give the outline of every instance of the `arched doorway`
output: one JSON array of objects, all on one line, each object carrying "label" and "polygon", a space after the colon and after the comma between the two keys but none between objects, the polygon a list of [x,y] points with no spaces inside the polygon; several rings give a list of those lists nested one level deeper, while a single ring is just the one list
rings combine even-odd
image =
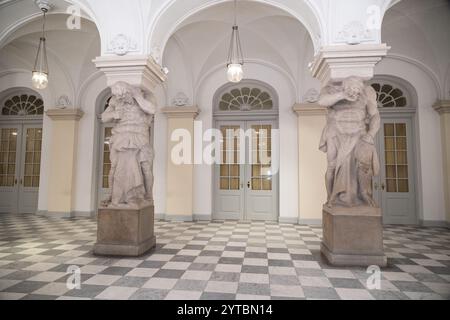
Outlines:
[{"label": "arched doorway", "polygon": [[416,100],[413,93],[413,89],[402,81],[393,79],[389,77],[377,77],[370,82],[376,92],[381,118],[381,129],[376,140],[381,166],[380,175],[373,180],[374,196],[383,212],[383,223],[388,224],[418,224],[417,216],[416,177],[416,146],[414,133],[416,110]]},{"label": "arched doorway", "polygon": [[2,93],[0,100],[1,111],[0,118],[0,213],[35,213],[37,209],[41,167],[41,159],[44,105],[42,97],[37,93],[27,88],[14,88]]},{"label": "arched doorway", "polygon": [[106,124],[102,123],[101,118],[102,113],[109,107],[109,102],[111,98],[111,94],[110,89],[106,89],[99,97],[97,103],[96,111],[99,131],[98,138],[99,139],[98,144],[99,148],[98,149],[98,180],[98,194],[97,198],[99,203],[108,198],[111,193],[111,190],[109,184],[108,176],[111,169],[110,154],[109,145],[109,141],[112,135],[112,130],[113,124]]},{"label": "arched doorway", "polygon": [[[222,162],[214,167],[214,219],[253,220],[277,221],[279,216],[278,208],[279,172],[273,157],[279,157],[275,149],[279,142],[276,132],[278,128],[278,98],[274,89],[259,81],[247,80],[238,84],[227,84],[218,90],[214,99],[214,116],[215,126],[222,134],[221,148]],[[264,154],[268,156],[267,160],[262,159]]]}]

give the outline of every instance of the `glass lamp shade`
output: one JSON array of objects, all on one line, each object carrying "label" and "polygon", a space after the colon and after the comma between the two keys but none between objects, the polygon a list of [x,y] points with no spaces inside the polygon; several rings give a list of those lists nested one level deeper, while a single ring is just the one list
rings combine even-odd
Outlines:
[{"label": "glass lamp shade", "polygon": [[48,66],[46,48],[46,41],[45,37],[41,37],[39,43],[38,49],[34,66],[32,73],[32,83],[35,89],[45,89],[48,84]]},{"label": "glass lamp shade", "polygon": [[235,83],[236,83],[240,82],[243,78],[244,74],[243,69],[241,64],[229,64],[228,67],[227,76],[229,81]]},{"label": "glass lamp shade", "polygon": [[33,71],[32,74],[32,84],[34,88],[39,89],[41,90],[46,88],[48,84],[48,77],[47,73],[37,71]]}]

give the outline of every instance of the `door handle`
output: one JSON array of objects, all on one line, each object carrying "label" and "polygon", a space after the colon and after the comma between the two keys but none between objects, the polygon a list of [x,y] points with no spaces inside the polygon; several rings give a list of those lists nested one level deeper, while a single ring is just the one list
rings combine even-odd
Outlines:
[{"label": "door handle", "polygon": [[251,185],[250,180],[247,184],[247,187],[250,188],[251,188]]},{"label": "door handle", "polygon": [[381,189],[384,191],[386,188],[385,184],[383,182],[381,185]]},{"label": "door handle", "polygon": [[23,179],[21,178],[19,183],[20,183],[21,186],[23,183]]},{"label": "door handle", "polygon": [[17,177],[14,181],[14,185],[17,185],[18,182]]}]

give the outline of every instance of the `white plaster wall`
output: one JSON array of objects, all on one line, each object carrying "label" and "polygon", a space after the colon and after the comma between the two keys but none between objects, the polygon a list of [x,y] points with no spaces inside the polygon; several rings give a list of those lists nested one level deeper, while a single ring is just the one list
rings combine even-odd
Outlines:
[{"label": "white plaster wall", "polygon": [[102,170],[99,166],[99,155],[100,151],[99,140],[100,133],[97,115],[97,103],[99,95],[107,88],[106,83],[106,77],[99,71],[86,86],[86,90],[82,92],[80,107],[83,110],[84,114],[79,123],[77,154],[77,164],[75,170],[75,202],[74,211],[82,213],[91,213],[95,211],[97,207],[97,200],[99,170]]},{"label": "white plaster wall", "polygon": [[168,78],[166,82],[166,92],[167,96],[165,100],[167,100],[168,104],[172,103],[173,98],[180,92],[182,92],[187,95],[191,103],[193,102],[193,81],[191,67],[191,60],[185,57],[186,52],[183,49],[183,44],[172,37],[168,43],[163,65],[167,67],[169,70]]},{"label": "white plaster wall", "polygon": [[[246,78],[262,81],[273,87],[279,95],[280,156],[280,185],[279,190],[280,218],[298,220],[298,151],[297,118],[292,109],[295,99],[295,89],[288,78],[275,67],[264,63],[251,62],[246,64],[245,69]],[[204,78],[198,92],[197,99],[201,112],[197,120],[203,121],[203,130],[213,127],[212,109],[213,97],[217,89],[227,83],[225,68],[218,66],[209,75]],[[212,184],[213,178],[213,170],[211,166],[205,165],[196,165],[194,169],[194,215],[211,215],[214,189]]]},{"label": "white plaster wall", "polygon": [[421,65],[414,64],[413,59],[409,62],[387,57],[376,66],[376,75],[389,75],[398,77],[408,82],[416,89],[418,97],[418,104],[416,129],[414,133],[416,137],[418,154],[416,155],[417,161],[416,169],[417,177],[417,188],[416,193],[419,198],[419,219],[427,221],[445,221],[445,209],[442,152],[440,121],[439,114],[432,107],[438,96],[439,89],[437,87],[429,70],[422,69]]},{"label": "white plaster wall", "polygon": [[154,169],[154,196],[155,214],[160,215],[164,215],[166,212],[166,185],[167,159],[167,148],[168,144],[167,137],[167,117],[161,112],[161,108],[167,105],[165,87],[161,86],[156,89],[155,95],[158,102],[159,109],[155,116],[154,139],[154,145],[155,155],[153,171]]}]

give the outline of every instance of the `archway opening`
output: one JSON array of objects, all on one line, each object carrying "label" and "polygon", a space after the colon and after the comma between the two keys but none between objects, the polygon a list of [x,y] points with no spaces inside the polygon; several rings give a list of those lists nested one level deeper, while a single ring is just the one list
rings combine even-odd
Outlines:
[{"label": "archway opening", "polygon": [[218,89],[214,96],[213,107],[214,127],[221,133],[220,153],[221,161],[214,166],[213,199],[213,219],[224,220],[248,220],[279,221],[279,151],[277,147],[279,143],[279,110],[278,95],[272,87],[262,82],[254,80],[247,80],[237,84],[227,84]]}]

